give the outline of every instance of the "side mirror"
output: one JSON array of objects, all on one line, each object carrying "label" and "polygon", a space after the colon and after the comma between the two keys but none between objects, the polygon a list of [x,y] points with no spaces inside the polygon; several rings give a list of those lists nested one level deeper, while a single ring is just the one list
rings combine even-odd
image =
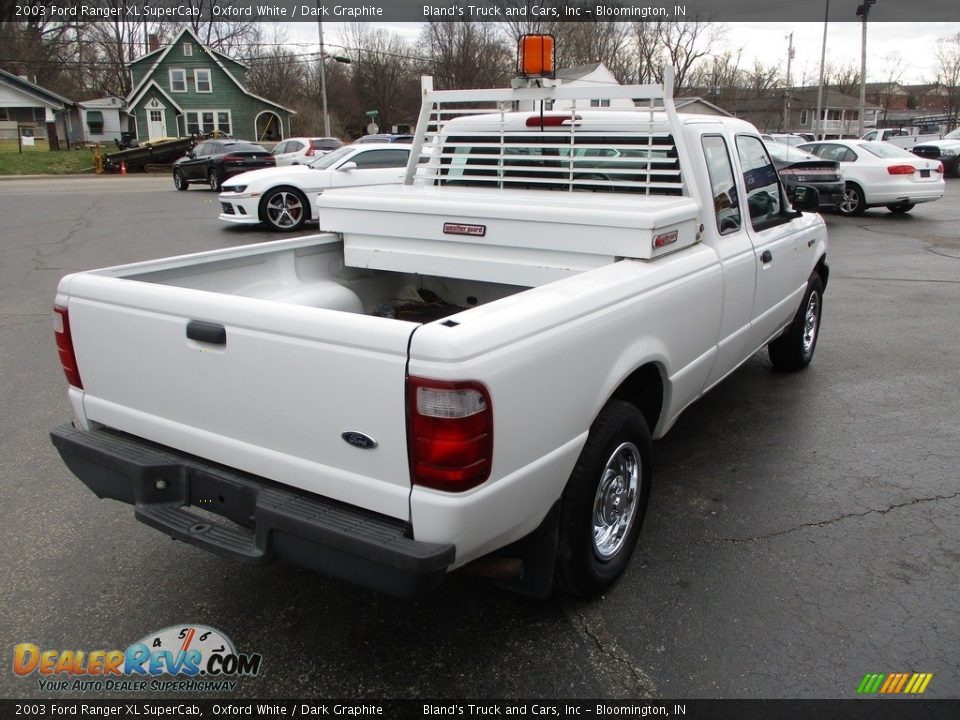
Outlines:
[{"label": "side mirror", "polygon": [[339,171],[351,171],[357,169],[357,163],[353,161],[350,161],[345,163],[339,167]]},{"label": "side mirror", "polygon": [[191,159],[195,159],[196,157],[195,151],[191,150],[187,152],[187,157]]},{"label": "side mirror", "polygon": [[812,187],[800,185],[795,187],[791,201],[794,210],[805,212],[818,212],[820,203],[819,194],[818,190]]}]

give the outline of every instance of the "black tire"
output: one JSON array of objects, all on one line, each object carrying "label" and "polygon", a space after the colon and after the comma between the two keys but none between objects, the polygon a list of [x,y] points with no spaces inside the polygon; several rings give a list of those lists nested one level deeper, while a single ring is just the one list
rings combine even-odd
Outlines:
[{"label": "black tire", "polygon": [[644,416],[635,406],[615,398],[606,404],[592,425],[586,442],[569,480],[561,500],[555,579],[557,587],[578,597],[589,597],[603,592],[621,576],[628,564],[638,538],[649,499],[651,476],[651,446],[650,435]]},{"label": "black tire", "polygon": [[209,187],[212,191],[219,192],[221,188],[222,182],[220,171],[215,167],[211,167],[208,172],[208,176],[207,178]]},{"label": "black tire", "polygon": [[845,186],[843,199],[836,206],[839,213],[846,216],[859,216],[863,214],[867,208],[862,188],[855,183],[848,182]]},{"label": "black tire", "polygon": [[309,203],[305,195],[298,189],[287,186],[281,186],[268,191],[261,200],[259,212],[260,220],[275,232],[289,232],[298,230],[302,227],[311,214]]},{"label": "black tire", "polygon": [[782,335],[768,345],[768,352],[771,362],[777,369],[785,371],[798,371],[808,366],[813,357],[819,336],[823,304],[823,287],[821,277],[815,271],[809,279],[803,299],[792,323]]},{"label": "black tire", "polygon": [[887,209],[891,212],[896,214],[900,214],[907,213],[915,207],[915,203],[903,203],[899,204],[895,204],[887,205]]},{"label": "black tire", "polygon": [[175,168],[173,171],[173,180],[175,188],[179,191],[185,191],[189,189],[189,184],[179,168]]}]

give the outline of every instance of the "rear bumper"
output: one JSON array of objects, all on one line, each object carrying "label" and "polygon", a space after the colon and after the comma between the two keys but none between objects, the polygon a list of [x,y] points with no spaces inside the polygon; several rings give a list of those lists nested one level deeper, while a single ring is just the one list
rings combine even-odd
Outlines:
[{"label": "rear bumper", "polygon": [[[138,438],[106,430],[82,431],[67,423],[51,431],[51,439],[69,469],[100,498],[111,498],[134,505],[137,519],[177,539],[217,554],[250,564],[261,564],[279,558],[324,574],[399,597],[408,597],[436,587],[455,558],[455,545],[416,542],[409,524],[319,497],[299,494],[270,482]],[[220,517],[191,512],[192,507]]]}]

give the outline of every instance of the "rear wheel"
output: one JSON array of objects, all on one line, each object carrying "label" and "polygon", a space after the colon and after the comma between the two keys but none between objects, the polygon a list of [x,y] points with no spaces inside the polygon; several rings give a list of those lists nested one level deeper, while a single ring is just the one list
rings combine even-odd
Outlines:
[{"label": "rear wheel", "polygon": [[261,203],[260,217],[263,222],[267,224],[270,229],[279,232],[297,231],[305,222],[309,213],[309,206],[308,201],[302,192],[294,188],[287,187],[273,188],[266,193]]},{"label": "rear wheel", "polygon": [[788,371],[795,371],[805,368],[812,359],[817,343],[822,312],[823,285],[819,275],[815,271],[809,279],[803,301],[790,327],[778,338],[768,345],[768,354],[773,365],[778,369]]},{"label": "rear wheel", "polygon": [[895,204],[887,205],[888,210],[893,213],[900,214],[907,213],[915,207],[915,203],[902,203],[900,204]]},{"label": "rear wheel", "polygon": [[572,594],[583,597],[595,595],[610,587],[625,570],[637,542],[649,498],[651,475],[651,447],[649,431],[643,415],[635,406],[620,400],[611,400],[603,408],[590,429],[589,435],[562,497],[557,553],[556,584]]},{"label": "rear wheel", "polygon": [[845,186],[843,198],[837,207],[839,212],[843,215],[850,216],[858,216],[863,214],[867,210],[862,188],[856,184],[847,182]]},{"label": "rear wheel", "polygon": [[211,167],[208,172],[208,184],[211,190],[216,191],[220,191],[222,182],[220,171],[215,167]]},{"label": "rear wheel", "polygon": [[187,181],[182,172],[179,168],[175,168],[173,172],[173,180],[175,187],[178,191],[186,191],[189,186]]}]

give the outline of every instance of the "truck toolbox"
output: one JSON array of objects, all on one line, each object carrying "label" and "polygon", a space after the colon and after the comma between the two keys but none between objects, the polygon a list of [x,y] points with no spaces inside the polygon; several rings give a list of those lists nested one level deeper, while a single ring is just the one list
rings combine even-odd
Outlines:
[{"label": "truck toolbox", "polygon": [[[263,564],[277,557],[318,572],[401,597],[410,596],[438,585],[455,556],[455,546],[414,541],[410,524],[313,495],[308,497],[264,480],[127,435],[105,430],[80,431],[68,423],[51,430],[51,438],[68,468],[100,497],[118,500],[135,505],[137,519],[173,537],[212,552],[250,564]],[[232,522],[220,522],[189,510],[188,505]]]}]

